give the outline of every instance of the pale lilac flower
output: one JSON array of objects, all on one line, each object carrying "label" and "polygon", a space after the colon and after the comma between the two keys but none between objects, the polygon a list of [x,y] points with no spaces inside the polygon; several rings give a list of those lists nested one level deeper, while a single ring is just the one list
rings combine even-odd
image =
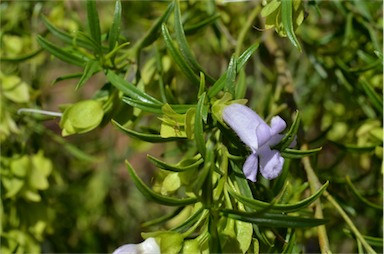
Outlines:
[{"label": "pale lilac flower", "polygon": [[160,254],[160,248],[154,238],[151,237],[139,244],[128,244],[121,246],[112,253],[113,254]]},{"label": "pale lilac flower", "polygon": [[243,171],[247,179],[256,183],[256,176],[259,168],[262,175],[267,179],[272,179],[277,177],[281,173],[284,162],[284,158],[280,154],[279,150],[271,150],[271,147],[279,143],[284,136],[280,134],[286,127],[286,123],[281,117],[277,116],[273,117],[271,121],[271,126],[269,126],[262,120],[258,114],[246,106],[239,104],[232,104],[224,108],[222,115],[224,122],[232,128],[243,142],[251,149],[252,153],[246,160],[243,166]]}]

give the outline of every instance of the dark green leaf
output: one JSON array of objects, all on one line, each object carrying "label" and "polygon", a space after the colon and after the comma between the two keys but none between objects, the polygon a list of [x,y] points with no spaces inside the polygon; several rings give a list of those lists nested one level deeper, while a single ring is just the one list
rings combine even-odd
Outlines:
[{"label": "dark green leaf", "polygon": [[175,0],[175,7],[174,11],[175,25],[174,24],[175,34],[176,40],[182,55],[186,61],[188,65],[194,72],[195,73],[203,72],[206,77],[208,81],[208,82],[213,84],[216,81],[206,73],[204,71],[195,59],[188,45],[188,43],[184,33],[183,25],[182,23],[180,9],[179,0]]},{"label": "dark green leaf", "polygon": [[83,67],[88,59],[85,59],[85,57],[82,58],[75,54],[67,51],[66,50],[61,48],[62,47],[58,47],[44,38],[38,35],[37,38],[38,43],[46,50],[61,60],[70,64]]},{"label": "dark green leaf", "polygon": [[118,41],[118,39],[120,34],[121,20],[121,2],[120,0],[116,0],[115,5],[114,15],[113,22],[111,28],[109,32],[109,51],[112,51],[115,47]]},{"label": "dark green leaf", "polygon": [[294,121],[291,126],[289,130],[285,135],[284,137],[276,146],[272,147],[272,149],[276,149],[282,151],[289,147],[295,139],[299,128],[300,122],[301,121],[299,111],[297,111],[296,114]]},{"label": "dark green leaf", "polygon": [[139,100],[132,99],[128,97],[124,96],[122,99],[123,102],[135,108],[137,108],[147,112],[149,112],[157,114],[162,114],[162,108],[161,110],[162,105],[158,104],[150,103],[143,102]]},{"label": "dark green leaf", "polygon": [[90,41],[89,40],[85,40],[81,37],[75,37],[61,30],[56,27],[44,16],[42,16],[42,19],[45,25],[51,33],[69,45],[78,46],[91,50],[94,48],[93,44],[88,42]]},{"label": "dark green leaf", "polygon": [[261,226],[277,228],[302,228],[313,227],[325,224],[328,220],[324,219],[320,219],[310,218],[295,216],[290,216],[281,214],[265,213],[260,214],[258,213],[252,213],[230,210],[226,209],[220,212],[224,216],[234,219],[252,223]]},{"label": "dark green leaf", "polygon": [[184,221],[184,222],[177,226],[169,230],[179,232],[181,233],[186,231],[193,226],[193,224],[197,222],[205,213],[203,213],[204,209],[203,207],[202,207],[195,212],[185,220]]},{"label": "dark green leaf", "polygon": [[149,134],[137,132],[126,128],[118,123],[116,121],[112,120],[112,123],[125,133],[130,136],[141,140],[144,141],[154,143],[159,143],[181,140],[185,138],[175,137],[164,138],[157,134]]},{"label": "dark green leaf", "polygon": [[233,55],[230,60],[227,71],[226,80],[226,84],[224,90],[225,91],[229,92],[234,98],[235,94],[235,85],[236,75],[237,71],[236,64],[235,56]]},{"label": "dark green leaf", "polygon": [[[237,60],[237,72],[241,70],[241,69],[249,59],[259,46],[258,42],[254,44],[245,51],[243,53]],[[223,89],[226,83],[227,70],[215,83],[208,91],[207,93],[208,97],[212,98],[214,96]]]},{"label": "dark green leaf", "polygon": [[38,49],[40,50],[36,50],[36,51],[26,55],[17,57],[18,58],[3,58],[2,56],[1,61],[7,62],[11,62],[15,63],[25,61],[34,57],[43,51],[43,49]]},{"label": "dark green leaf", "polygon": [[82,87],[95,73],[101,70],[101,67],[98,61],[92,60],[91,60],[87,62],[82,76],[76,86],[76,90]]},{"label": "dark green leaf", "polygon": [[108,70],[106,75],[109,82],[111,82],[115,87],[126,95],[136,100],[147,103],[152,104],[162,105],[162,103],[156,99],[151,96],[140,90],[135,86],[124,79],[111,70]]},{"label": "dark green leaf", "polygon": [[92,39],[94,40],[97,46],[98,47],[94,50],[98,53],[101,53],[101,33],[99,21],[99,17],[96,5],[96,1],[94,0],[87,0],[87,11],[88,25]]},{"label": "dark green leaf", "polygon": [[170,206],[183,206],[196,203],[198,198],[192,197],[181,199],[174,198],[161,195],[155,192],[151,189],[139,178],[134,170],[128,161],[126,161],[128,172],[132,178],[132,179],[136,186],[143,195],[150,200],[154,201],[160,204]]},{"label": "dark green leaf", "polygon": [[195,168],[203,162],[203,160],[201,157],[194,162],[193,161],[195,160],[189,159],[190,163],[187,165],[183,165],[182,160],[182,162],[175,165],[171,165],[164,162],[150,155],[147,155],[147,157],[153,164],[159,168],[166,170],[168,170],[174,172],[181,172],[189,170]]},{"label": "dark green leaf", "polygon": [[174,7],[174,3],[172,1],[168,6],[166,10],[163,14],[156,22],[147,33],[136,45],[138,45],[139,48],[144,48],[148,46],[158,39],[160,33],[160,29],[163,23],[165,23],[172,11]]},{"label": "dark green leaf", "polygon": [[374,107],[381,113],[383,113],[383,99],[371,86],[365,79],[361,79],[359,83],[363,88],[369,99]]},{"label": "dark green leaf", "polygon": [[196,32],[201,31],[204,27],[209,25],[213,23],[219,18],[220,18],[220,14],[216,14],[211,16],[210,16],[196,24],[185,26],[184,30],[185,34],[192,34]]},{"label": "dark green leaf", "polygon": [[319,152],[322,148],[318,148],[306,150],[299,150],[287,148],[285,150],[281,151],[281,154],[284,158],[297,159],[304,157],[313,155]]},{"label": "dark green leaf", "polygon": [[327,181],[318,191],[309,197],[294,204],[274,204],[272,205],[269,203],[257,200],[252,198],[246,197],[232,190],[229,190],[229,193],[239,201],[244,204],[244,205],[257,210],[264,209],[268,208],[266,209],[273,211],[287,212],[286,213],[297,211],[307,207],[317,200],[320,196],[326,189],[329,183]]},{"label": "dark green leaf", "polygon": [[198,150],[203,157],[205,157],[206,150],[205,141],[205,137],[204,133],[203,124],[204,112],[203,114],[205,100],[206,96],[206,93],[203,93],[199,99],[197,106],[195,119],[194,130],[194,137],[196,144]]},{"label": "dark green leaf", "polygon": [[285,0],[281,1],[281,18],[283,25],[283,26],[288,37],[294,46],[300,51],[301,51],[301,47],[299,42],[298,41],[294,32],[293,23],[293,4],[292,0]]},{"label": "dark green leaf", "polygon": [[197,85],[200,83],[199,79],[192,69],[186,61],[184,57],[180,53],[174,44],[167,28],[165,24],[163,24],[162,27],[162,32],[165,43],[168,51],[173,59],[179,67],[185,76],[193,83]]},{"label": "dark green leaf", "polygon": [[357,198],[363,203],[371,207],[376,209],[383,210],[383,209],[382,205],[379,205],[371,202],[362,196],[357,189],[353,184],[349,176],[346,177],[347,183],[348,185]]}]

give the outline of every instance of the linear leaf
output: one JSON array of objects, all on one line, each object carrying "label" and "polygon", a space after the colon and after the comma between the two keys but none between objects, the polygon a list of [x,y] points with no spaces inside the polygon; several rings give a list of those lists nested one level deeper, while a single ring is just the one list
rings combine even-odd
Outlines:
[{"label": "linear leaf", "polygon": [[175,172],[182,172],[195,168],[199,165],[204,161],[200,156],[199,159],[194,162],[191,160],[190,164],[186,165],[182,165],[181,166],[182,162],[175,165],[171,165],[164,162],[150,155],[147,155],[147,157],[153,164],[159,168],[170,171]]},{"label": "linear leaf", "polygon": [[118,40],[120,34],[121,20],[121,9],[122,9],[120,0],[116,0],[115,5],[114,15],[113,22],[111,28],[109,32],[109,51],[112,51],[115,47]]},{"label": "linear leaf", "polygon": [[195,122],[194,125],[194,137],[196,144],[198,150],[203,157],[205,157],[206,149],[204,132],[203,127],[204,112],[203,114],[205,100],[206,96],[206,93],[203,93],[199,99],[196,110]]},{"label": "linear leaf", "polygon": [[190,49],[186,38],[185,35],[181,18],[180,7],[179,0],[175,0],[174,16],[175,22],[174,26],[176,38],[177,43],[179,47],[181,53],[188,64],[195,73],[198,73],[203,72],[207,79],[209,83],[213,84],[216,81],[211,77],[209,76],[197,62]]},{"label": "linear leaf", "polygon": [[98,53],[101,53],[101,33],[99,21],[99,17],[96,5],[96,1],[94,0],[87,0],[87,13],[88,25],[90,32],[92,38],[96,43],[97,48],[94,50]]},{"label": "linear leaf", "polygon": [[294,204],[275,204],[271,206],[271,205],[272,204],[247,197],[246,197],[232,190],[229,190],[229,193],[239,201],[244,204],[244,205],[254,209],[263,209],[268,208],[268,210],[275,211],[285,212],[287,213],[297,211],[304,208],[308,207],[310,205],[319,198],[321,194],[325,191],[328,186],[329,182],[326,182],[318,191],[309,197],[298,202]]},{"label": "linear leaf", "polygon": [[235,56],[233,55],[230,60],[227,71],[226,79],[226,83],[225,88],[224,90],[229,92],[233,96],[235,96],[235,84],[237,69],[236,63]]},{"label": "linear leaf", "polygon": [[[257,49],[259,47],[259,43],[255,43],[241,54],[239,58],[237,60],[237,72],[241,70],[241,69],[253,54]],[[219,92],[222,90],[225,85],[227,73],[227,70],[214,84],[208,91],[207,93],[208,97],[212,98],[214,96]]]},{"label": "linear leaf", "polygon": [[123,102],[135,108],[137,108],[147,112],[149,112],[157,114],[162,114],[162,108],[161,110],[162,105],[158,104],[143,102],[139,100],[132,99],[128,97],[124,96],[122,99]]},{"label": "linear leaf", "polygon": [[252,223],[261,226],[279,228],[302,228],[313,227],[325,224],[328,220],[324,219],[320,219],[310,218],[295,216],[290,216],[281,214],[265,213],[261,214],[244,212],[224,209],[226,210],[221,211],[221,214],[227,217],[234,219]]},{"label": "linear leaf", "polygon": [[154,24],[143,38],[134,45],[138,45],[138,48],[144,48],[148,46],[158,39],[159,35],[161,30],[160,29],[163,23],[165,23],[172,11],[174,7],[174,3],[172,1],[168,6],[166,10],[163,14]]},{"label": "linear leaf", "polygon": [[98,61],[93,60],[89,60],[86,64],[83,74],[76,86],[76,90],[81,88],[94,74],[102,69]]},{"label": "linear leaf", "polygon": [[374,107],[381,113],[383,113],[383,99],[371,86],[365,79],[361,79],[359,83],[363,88],[369,99]]},{"label": "linear leaf", "polygon": [[37,39],[38,43],[46,50],[56,57],[63,61],[71,64],[74,65],[83,67],[86,63],[86,59],[82,58],[55,45],[39,35],[38,34]]},{"label": "linear leaf", "polygon": [[8,62],[16,62],[14,63],[25,61],[34,57],[43,51],[43,49],[39,49],[31,53],[27,54],[23,56],[21,56],[14,58],[1,58],[1,61]]},{"label": "linear leaf", "polygon": [[60,39],[67,44],[76,46],[77,45],[84,48],[91,50],[95,47],[91,44],[90,44],[88,40],[85,40],[81,37],[76,37],[69,34],[59,29],[55,26],[44,16],[42,16],[42,19],[45,25],[51,33]]},{"label": "linear leaf", "polygon": [[285,150],[281,151],[281,154],[284,158],[297,159],[304,157],[313,155],[317,153],[323,149],[320,147],[318,148],[306,150],[299,150],[287,148]]},{"label": "linear leaf", "polygon": [[294,32],[293,25],[293,4],[292,0],[284,0],[282,1],[281,2],[281,18],[283,25],[283,26],[288,37],[294,46],[301,52],[301,47],[299,42],[298,41]]},{"label": "linear leaf", "polygon": [[156,99],[151,96],[140,90],[135,86],[131,83],[127,81],[123,78],[111,70],[108,70],[106,74],[108,81],[112,83],[115,87],[126,95],[136,100],[142,101],[143,102],[161,105],[162,103]]},{"label": "linear leaf", "polygon": [[128,161],[126,161],[128,172],[132,178],[132,179],[136,186],[143,195],[150,200],[154,201],[160,204],[170,206],[183,206],[196,203],[198,198],[192,197],[181,199],[174,198],[161,195],[155,192],[146,185],[145,184],[138,176]]},{"label": "linear leaf", "polygon": [[168,51],[185,76],[193,83],[197,85],[199,85],[200,81],[198,77],[193,71],[191,67],[189,65],[185,60],[184,56],[181,55],[179,51],[175,46],[170,35],[168,30],[165,24],[163,24],[162,27],[162,32],[166,47]]},{"label": "linear leaf", "polygon": [[367,205],[376,209],[383,210],[383,208],[382,206],[371,202],[362,196],[353,184],[349,176],[346,176],[347,183],[350,188],[357,198],[361,201]]},{"label": "linear leaf", "polygon": [[198,31],[201,31],[201,29],[208,25],[209,25],[215,22],[221,16],[220,14],[216,14],[211,16],[203,20],[198,23],[191,25],[185,26],[184,29],[185,34],[192,34]]},{"label": "linear leaf", "polygon": [[276,149],[282,151],[284,150],[291,145],[294,141],[296,137],[296,135],[298,131],[301,119],[300,116],[299,111],[296,111],[295,119],[294,120],[288,131],[283,138],[276,146],[272,147],[272,149]]},{"label": "linear leaf", "polygon": [[126,128],[114,120],[112,120],[112,123],[122,131],[128,135],[135,138],[139,139],[143,141],[154,143],[159,143],[175,141],[184,139],[186,138],[174,137],[164,138],[162,137],[158,134],[150,134],[137,132]]}]

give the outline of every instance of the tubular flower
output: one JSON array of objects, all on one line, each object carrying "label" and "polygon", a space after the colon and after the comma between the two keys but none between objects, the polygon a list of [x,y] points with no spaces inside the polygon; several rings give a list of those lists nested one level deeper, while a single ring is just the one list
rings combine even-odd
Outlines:
[{"label": "tubular flower", "polygon": [[154,238],[151,237],[139,244],[128,244],[121,246],[112,253],[113,254],[160,254],[160,248]]},{"label": "tubular flower", "polygon": [[224,122],[232,128],[243,142],[251,149],[252,153],[246,160],[243,166],[243,171],[247,179],[256,183],[256,176],[259,168],[262,175],[267,179],[272,179],[277,177],[281,173],[284,162],[284,159],[278,150],[272,150],[271,146],[278,144],[284,136],[280,134],[286,127],[286,122],[279,116],[272,117],[271,126],[268,126],[261,118],[258,114],[246,106],[239,104],[232,104],[224,108],[222,115]]}]

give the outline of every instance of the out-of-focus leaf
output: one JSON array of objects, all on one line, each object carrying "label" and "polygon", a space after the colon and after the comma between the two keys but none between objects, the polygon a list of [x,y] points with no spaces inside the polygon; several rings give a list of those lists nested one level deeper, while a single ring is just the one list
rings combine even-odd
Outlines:
[{"label": "out-of-focus leaf", "polygon": [[76,86],[76,89],[80,89],[95,73],[101,70],[101,67],[98,61],[92,60],[91,60],[87,62],[82,76]]},{"label": "out-of-focus leaf", "polygon": [[363,88],[369,99],[374,107],[382,114],[383,112],[383,98],[376,92],[374,90],[371,86],[365,79],[361,79],[359,83]]},{"label": "out-of-focus leaf", "polygon": [[111,28],[109,32],[109,51],[112,51],[115,47],[118,41],[119,35],[120,35],[121,19],[121,2],[120,0],[116,0],[115,5],[114,15],[113,22]]},{"label": "out-of-focus leaf", "polygon": [[355,153],[369,152],[374,151],[376,146],[372,145],[368,146],[363,146],[352,144],[343,144],[338,142],[332,141],[330,141],[331,143],[335,145],[341,149],[345,150],[349,152],[357,152]]},{"label": "out-of-focus leaf", "polygon": [[197,85],[200,83],[198,78],[191,67],[186,61],[183,55],[181,55],[177,48],[176,48],[174,44],[167,28],[165,24],[163,24],[162,27],[162,32],[163,36],[167,49],[172,57],[183,73],[192,83]]},{"label": "out-of-focus leaf", "polygon": [[201,31],[204,27],[209,25],[213,23],[219,18],[220,18],[220,14],[216,14],[211,16],[203,20],[198,23],[191,25],[186,25],[184,28],[185,35],[186,34],[192,34],[196,32]]},{"label": "out-of-focus leaf", "polygon": [[128,172],[136,186],[143,195],[150,200],[154,201],[160,204],[170,206],[183,206],[195,203],[197,202],[197,198],[193,197],[192,197],[181,199],[174,198],[161,195],[157,193],[152,190],[146,185],[144,183],[137,175],[136,173],[128,161],[126,161]]},{"label": "out-of-focus leaf", "polygon": [[269,203],[257,200],[252,198],[246,197],[232,190],[229,190],[229,193],[246,206],[258,210],[267,208],[269,210],[274,211],[285,212],[287,213],[297,211],[307,207],[317,200],[320,196],[326,189],[329,183],[327,181],[318,191],[309,197],[294,204],[274,204],[272,205]]},{"label": "out-of-focus leaf", "polygon": [[58,77],[51,82],[52,85],[56,84],[58,82],[66,80],[75,79],[81,78],[83,75],[83,73],[72,73],[74,74],[69,74]]},{"label": "out-of-focus leaf", "polygon": [[59,47],[58,47],[44,38],[38,35],[37,40],[41,47],[42,47],[53,55],[60,59],[61,60],[70,64],[83,67],[88,59],[87,60],[84,56],[82,57],[78,57],[80,56],[74,54]]},{"label": "out-of-focus leaf", "polygon": [[261,226],[277,228],[302,228],[313,227],[325,224],[329,220],[323,219],[310,218],[295,216],[290,216],[281,214],[265,213],[260,214],[256,213],[251,213],[224,209],[220,213],[224,216],[234,219],[252,223]]},{"label": "out-of-focus leaf", "polygon": [[144,141],[154,143],[160,143],[174,141],[182,139],[184,139],[185,138],[175,137],[164,138],[157,134],[149,134],[137,132],[126,128],[118,123],[116,121],[112,120],[112,123],[128,135],[141,140]]},{"label": "out-of-focus leaf", "polygon": [[31,53],[27,54],[26,55],[13,58],[6,58],[2,57],[1,60],[1,61],[15,63],[21,62],[25,61],[34,57],[43,51],[43,49],[39,49]]},{"label": "out-of-focus leaf", "polygon": [[348,185],[357,198],[363,203],[367,205],[376,209],[383,210],[383,208],[382,206],[371,202],[362,196],[353,184],[349,176],[346,176],[346,180]]}]

